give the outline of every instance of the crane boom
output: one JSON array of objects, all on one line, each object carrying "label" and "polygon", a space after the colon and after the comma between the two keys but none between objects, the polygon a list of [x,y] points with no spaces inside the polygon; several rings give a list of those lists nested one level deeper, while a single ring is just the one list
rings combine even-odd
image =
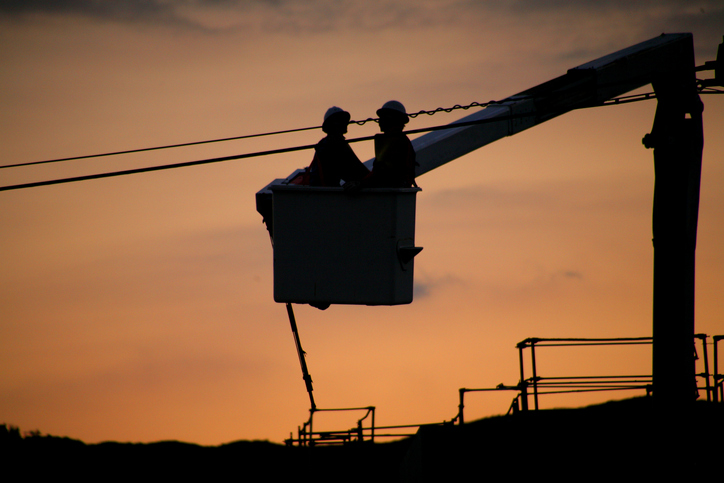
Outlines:
[{"label": "crane boom", "polygon": [[[675,406],[690,403],[695,381],[695,368],[693,359],[695,254],[703,142],[702,105],[697,92],[692,34],[662,34],[662,35],[568,70],[566,74],[490,105],[449,125],[448,129],[434,131],[412,140],[418,163],[415,175],[419,176],[501,138],[512,135],[575,109],[599,106],[606,101],[651,83],[659,100],[652,132],[644,138],[645,147],[653,147],[656,182],[654,193],[653,223],[654,241],[653,379],[657,398]],[[412,264],[400,253],[414,248],[414,203],[407,215],[393,218],[412,217],[413,223],[405,235],[400,235],[394,226],[387,238],[395,242],[387,249],[390,259],[401,258],[396,270],[412,281]],[[257,193],[257,207],[274,239],[273,205],[282,205],[281,197],[287,194],[286,180],[277,179]],[[353,237],[349,236],[350,227],[341,229],[344,243],[336,243],[324,252],[340,252],[349,238],[354,241],[365,237],[384,238],[364,230]],[[371,303],[394,304],[411,302],[411,289],[409,295]],[[367,207],[351,206],[345,219],[356,219]],[[295,262],[294,239],[304,228],[285,234],[294,243],[288,251]],[[325,205],[337,207],[349,201],[342,195],[333,203],[327,197]],[[363,239],[361,247],[352,247],[351,253],[367,252],[367,242]],[[316,202],[306,208],[305,212],[323,208],[325,203]],[[329,278],[324,274],[311,282],[310,290],[317,291],[317,281]],[[311,234],[311,252],[319,252],[315,236]],[[366,263],[347,278],[366,272]],[[280,194],[279,203],[272,203],[274,189]],[[363,282],[359,290],[363,292],[366,285],[380,285]],[[376,216],[368,225],[375,226],[380,216]],[[295,283],[298,277],[293,273],[288,279]],[[295,201],[284,206],[299,208]],[[294,221],[298,214],[284,218]],[[361,303],[369,303],[364,293]],[[359,303],[342,300],[334,303]],[[369,260],[382,259],[374,254]],[[373,159],[364,163],[370,168]],[[341,192],[341,188],[325,188]],[[326,265],[314,262],[311,266]]]},{"label": "crane boom", "polygon": [[416,172],[418,176],[504,137],[513,135],[575,109],[599,106],[605,101],[651,83],[655,79],[672,70],[681,68],[681,61],[686,61],[687,52],[691,53],[693,49],[692,34],[663,34],[657,37],[600,58],[569,70],[566,74],[498,102],[480,111],[462,118],[452,124],[467,124],[461,127],[430,132],[412,141],[419,165]]},{"label": "crane boom", "polygon": [[[569,70],[566,74],[495,103],[482,110],[464,117],[450,124],[450,128],[431,132],[412,140],[418,164],[415,175],[419,176],[501,138],[512,135],[575,109],[599,106],[610,99],[651,83],[656,79],[682,67],[689,68],[689,57],[693,56],[693,39],[690,33],[662,34],[662,35],[607,55]],[[257,208],[271,232],[271,186],[284,184],[298,174],[298,169],[286,178],[274,180],[256,194]],[[374,158],[363,163],[371,169]]]}]

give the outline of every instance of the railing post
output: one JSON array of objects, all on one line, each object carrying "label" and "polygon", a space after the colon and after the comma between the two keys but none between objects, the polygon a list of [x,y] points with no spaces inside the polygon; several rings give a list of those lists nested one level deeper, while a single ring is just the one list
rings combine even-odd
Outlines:
[{"label": "railing post", "polygon": [[313,417],[315,410],[313,407],[312,409],[310,409],[309,430],[308,434],[309,440],[309,446],[314,446],[313,427]]},{"label": "railing post", "polygon": [[704,371],[703,375],[705,379],[707,399],[707,401],[712,401],[711,392],[710,377],[708,359],[708,351],[706,341],[709,335],[701,333],[703,334],[695,334],[695,337],[700,339],[702,341],[704,364]]},{"label": "railing post", "polygon": [[459,419],[459,425],[463,425],[464,423],[464,395],[467,389],[463,388],[459,388],[459,411],[458,415]]},{"label": "railing post", "polygon": [[370,440],[373,444],[374,442],[375,420],[375,412],[376,408],[375,407],[371,407],[372,415],[372,419],[371,436]]},{"label": "railing post", "polygon": [[523,411],[528,411],[528,402],[525,378],[524,373],[524,362],[523,351],[527,343],[527,339],[516,344],[519,350],[519,358],[520,380],[521,393],[522,399],[521,403]]},{"label": "railing post", "polygon": [[528,382],[522,381],[521,382],[519,386],[521,401],[521,411],[526,412],[529,410],[528,404],[527,383]]},{"label": "railing post", "polygon": [[531,352],[532,365],[533,379],[534,405],[536,412],[539,408],[538,400],[537,381],[536,359],[535,356],[535,341],[533,340],[530,344]]},{"label": "railing post", "polygon": [[719,373],[718,368],[718,344],[720,340],[724,338],[724,336],[717,335],[713,336],[714,354],[714,402],[724,402],[724,381]]},{"label": "railing post", "polygon": [[516,396],[511,403],[511,405],[508,410],[508,414],[512,414],[514,415],[518,413],[520,409],[518,399],[519,401],[519,396]]}]

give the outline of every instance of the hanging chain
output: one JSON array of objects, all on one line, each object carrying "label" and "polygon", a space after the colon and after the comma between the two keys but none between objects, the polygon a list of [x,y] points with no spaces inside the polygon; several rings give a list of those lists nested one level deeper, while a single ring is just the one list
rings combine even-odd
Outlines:
[{"label": "hanging chain", "polygon": [[[415,113],[408,113],[407,115],[411,118],[415,118],[423,114],[432,115],[442,112],[449,113],[455,110],[467,110],[473,107],[486,107],[490,105],[500,103],[500,101],[490,101],[481,103],[477,102],[473,102],[465,106],[457,104],[448,108],[439,107],[433,110],[421,110]],[[364,125],[369,122],[379,122],[379,118],[366,118],[368,119],[357,121],[351,121],[350,124]]]}]

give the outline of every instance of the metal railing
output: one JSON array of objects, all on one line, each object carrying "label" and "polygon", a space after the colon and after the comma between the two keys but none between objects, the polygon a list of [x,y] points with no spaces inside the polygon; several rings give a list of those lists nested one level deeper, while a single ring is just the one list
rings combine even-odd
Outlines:
[{"label": "metal railing", "polygon": [[[291,435],[283,442],[288,446],[328,446],[367,442],[374,443],[377,438],[402,438],[414,435],[421,426],[441,426],[455,423],[455,419],[439,423],[421,424],[403,424],[392,426],[375,426],[375,407],[370,405],[365,407],[353,408],[316,409],[310,410],[309,419],[301,426],[297,428],[297,437],[295,438]],[[366,411],[365,415],[360,418],[354,428],[330,431],[314,431],[314,413],[321,412],[342,412],[344,411]],[[397,431],[389,432],[389,430],[403,430],[415,428],[415,431]],[[369,417],[370,423],[367,427],[363,423]]]},{"label": "metal railing", "polygon": [[[365,432],[367,435],[367,441],[374,442],[375,435],[375,414],[376,408],[373,406],[365,407],[343,408],[314,408],[310,409],[310,418],[300,427],[298,427],[298,435],[296,439],[290,436],[290,439],[285,440],[285,444],[289,446],[296,444],[300,446],[335,445],[342,444],[346,444],[354,441],[361,442],[365,441]],[[366,411],[364,415],[357,421],[356,427],[346,430],[324,431],[319,431],[315,432],[313,429],[314,415],[318,412],[345,412],[348,411]],[[363,422],[371,415],[369,427],[365,428]]]},{"label": "metal railing", "polygon": [[[500,384],[493,388],[460,388],[458,412],[456,418],[460,424],[464,424],[465,393],[474,392],[512,391],[517,393],[511,403],[506,414],[529,410],[529,399],[532,391],[533,409],[539,410],[539,396],[557,394],[593,392],[642,390],[649,396],[653,391],[653,379],[651,374],[644,374],[605,376],[567,376],[545,377],[539,375],[536,360],[536,348],[548,347],[598,346],[631,345],[652,345],[653,337],[641,337],[639,338],[615,338],[599,339],[565,338],[561,339],[529,338],[518,343],[520,379],[517,385],[508,385]],[[695,358],[699,359],[696,342],[701,340],[701,352],[703,360],[703,372],[696,373],[697,390],[705,392],[707,401],[724,402],[724,375],[720,374],[718,368],[718,342],[724,339],[722,335],[712,336],[714,352],[713,375],[709,367],[707,334],[696,334],[694,340]],[[524,355],[525,348],[530,350],[531,377],[526,377]],[[703,380],[703,385],[699,385],[699,380]]]},{"label": "metal railing", "polygon": [[[490,388],[460,388],[458,412],[453,419],[439,423],[386,426],[375,426],[375,406],[347,408],[335,408],[325,409],[313,407],[310,411],[310,417],[297,431],[297,439],[292,436],[284,442],[288,445],[310,446],[335,445],[367,442],[374,443],[376,438],[391,438],[412,436],[416,432],[390,430],[418,429],[422,426],[464,424],[465,394],[475,392],[490,392],[511,391],[516,393],[506,413],[511,414],[529,410],[529,397],[533,396],[533,410],[539,410],[539,396],[555,394],[619,391],[644,391],[647,396],[653,393],[653,380],[650,374],[577,376],[564,376],[546,377],[539,375],[536,359],[536,348],[549,347],[652,345],[653,337],[633,338],[584,339],[565,338],[561,339],[529,338],[518,343],[520,380],[516,385],[500,385]],[[711,336],[713,341],[707,344],[708,334],[696,334],[694,341],[695,357],[699,361],[699,353],[695,341],[700,340],[703,372],[695,374],[697,380],[697,389],[705,392],[707,401],[724,402],[724,376],[718,372],[718,345],[724,335]],[[355,427],[345,430],[313,431],[314,415],[318,412],[343,412],[347,411],[365,411],[364,415],[358,419]],[[531,377],[526,377],[524,352],[529,348]],[[709,366],[708,345],[713,345],[713,374]],[[698,384],[699,380],[703,380],[703,386]]]},{"label": "metal railing", "polygon": [[[704,379],[704,387],[697,385],[697,390],[705,390],[707,401],[720,402],[724,402],[724,375],[719,373],[718,364],[718,345],[719,341],[724,339],[724,335],[718,335],[712,336],[712,342],[707,344],[708,335],[702,333],[695,334],[695,338],[701,340],[704,368],[704,372],[696,374],[697,378]],[[713,345],[713,373],[711,373],[709,365],[708,349],[708,345]],[[699,355],[696,351],[696,358],[699,359]]]},{"label": "metal railing", "polygon": [[[413,436],[421,426],[449,425],[455,423],[455,419],[438,423],[380,426],[375,426],[375,413],[376,409],[373,405],[369,407],[317,409],[310,410],[310,419],[297,429],[297,438],[294,438],[291,433],[289,438],[284,441],[287,446],[295,445],[312,447],[317,446],[346,445],[346,444],[368,442],[373,444],[376,439],[385,438],[396,438]],[[313,431],[314,417],[315,412],[344,412],[347,411],[367,411],[357,422],[356,426],[347,430]],[[415,428],[415,431],[397,431],[389,432],[389,430],[405,430]],[[363,422],[369,418],[369,425],[365,426]]]},{"label": "metal railing", "polygon": [[[538,375],[536,359],[536,347],[616,346],[631,345],[652,345],[653,337],[642,337],[638,338],[603,338],[599,339],[567,338],[527,338],[516,345],[519,351],[519,362],[522,410],[528,410],[528,387],[532,388],[534,409],[539,409],[539,396],[549,394],[557,394],[581,392],[635,390],[645,390],[646,394],[650,394],[653,381],[651,375],[584,376],[567,376],[543,377]],[[532,376],[525,378],[524,349],[530,349],[530,357]]]}]

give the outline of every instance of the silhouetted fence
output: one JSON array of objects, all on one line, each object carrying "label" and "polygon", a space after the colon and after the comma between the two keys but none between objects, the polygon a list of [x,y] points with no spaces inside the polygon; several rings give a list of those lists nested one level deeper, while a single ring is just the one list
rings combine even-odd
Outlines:
[{"label": "silhouetted fence", "polygon": [[[643,337],[639,338],[618,338],[596,339],[567,338],[557,339],[529,338],[518,343],[519,357],[521,394],[520,398],[523,411],[529,409],[527,388],[532,388],[534,408],[539,410],[539,395],[585,392],[635,390],[645,390],[647,395],[651,393],[652,382],[652,375],[648,374],[605,376],[569,376],[543,377],[538,375],[536,359],[536,348],[546,347],[607,346],[642,345],[652,345],[653,337]],[[524,351],[530,349],[530,360],[532,375],[529,379],[525,377]]]},{"label": "silhouetted fence", "polygon": [[[520,379],[517,385],[507,385],[501,384],[493,388],[460,388],[457,421],[464,425],[465,394],[471,392],[485,392],[512,391],[517,392],[506,414],[529,410],[529,399],[532,395],[534,409],[539,410],[539,396],[556,394],[613,391],[645,391],[646,396],[653,392],[653,380],[650,374],[605,375],[585,376],[564,376],[546,377],[539,375],[536,360],[536,348],[547,347],[600,346],[652,345],[653,337],[615,338],[603,339],[561,338],[554,339],[528,338],[518,343]],[[718,343],[724,336],[713,336],[714,358],[714,373],[710,373],[707,342],[708,334],[696,334],[694,341],[694,358],[700,360],[695,341],[700,340],[704,371],[696,374],[697,391],[704,390],[708,401],[724,401],[724,377],[718,371]],[[524,352],[527,348],[530,352],[531,377],[526,377]],[[698,384],[703,380],[703,386]]]},{"label": "silhouetted fence", "polygon": [[[528,338],[518,343],[520,380],[516,385],[501,385],[491,388],[459,388],[458,414],[451,420],[432,425],[464,424],[465,394],[475,392],[494,392],[507,391],[516,393],[506,413],[510,414],[531,409],[529,398],[533,399],[533,410],[539,410],[539,397],[554,394],[581,393],[612,391],[642,391],[649,396],[653,390],[652,374],[640,374],[575,376],[541,376],[538,372],[536,350],[545,347],[574,347],[652,345],[653,337],[628,338],[585,339],[579,338]],[[288,445],[311,446],[336,445],[367,442],[374,443],[376,438],[394,438],[412,436],[420,427],[431,424],[375,426],[375,406],[350,408],[310,409],[310,417],[298,430],[296,439],[292,436],[284,442]],[[697,390],[705,392],[707,401],[724,402],[724,375],[720,374],[718,360],[718,346],[724,335],[712,336],[712,343],[707,343],[708,334],[696,334],[694,340],[694,357],[703,364],[703,371],[696,374]],[[313,431],[315,412],[343,412],[364,410],[364,415],[358,419],[355,427],[345,430]],[[525,350],[529,351],[530,376],[525,375]],[[709,366],[708,344],[713,346],[713,374]],[[700,341],[701,350],[696,345],[696,340]]]},{"label": "silhouetted fence", "polygon": [[[310,409],[310,416],[308,421],[298,428],[298,436],[295,440],[290,433],[290,438],[285,441],[286,445],[290,445],[297,444],[301,446],[331,445],[340,444],[346,444],[353,441],[361,442],[365,440],[365,435],[367,435],[367,440],[374,442],[375,434],[375,412],[376,408],[373,406],[366,407],[344,408],[330,408],[326,409],[318,408],[314,408]],[[313,429],[314,415],[318,412],[345,412],[348,411],[366,411],[364,415],[357,421],[357,426],[348,430],[334,431],[321,431],[315,432]],[[370,425],[365,429],[363,422],[370,416]]]},{"label": "silhouetted fence", "polygon": [[[286,445],[311,446],[341,445],[366,442],[372,443],[381,438],[397,438],[413,436],[421,426],[454,424],[455,420],[440,423],[381,426],[375,426],[375,406],[367,407],[323,409],[317,408],[310,411],[310,419],[298,428],[297,439],[290,434],[290,438],[284,441]],[[356,426],[347,430],[313,431],[314,417],[315,412],[344,412],[347,411],[366,411],[365,415],[358,420]],[[364,422],[369,418],[369,424],[365,426]]]}]

